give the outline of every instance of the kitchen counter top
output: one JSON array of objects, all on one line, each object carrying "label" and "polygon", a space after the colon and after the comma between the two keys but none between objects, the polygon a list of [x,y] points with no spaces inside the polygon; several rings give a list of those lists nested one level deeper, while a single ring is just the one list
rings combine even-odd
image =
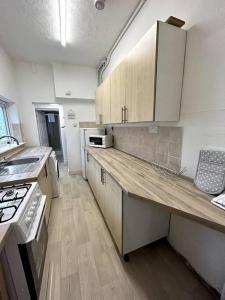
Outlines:
[{"label": "kitchen counter top", "polygon": [[33,156],[38,156],[43,155],[43,158],[38,162],[36,167],[34,171],[12,175],[0,176],[0,186],[4,186],[9,185],[23,183],[28,182],[32,182],[37,181],[37,179],[47,160],[53,148],[49,147],[45,147],[41,146],[39,147],[28,147],[21,151],[17,154],[13,155],[11,158],[16,159],[14,158],[19,158]]},{"label": "kitchen counter top", "polygon": [[4,247],[7,237],[11,230],[11,228],[10,224],[3,224],[5,225],[1,225],[0,228],[0,254],[1,252],[3,247]]},{"label": "kitchen counter top", "polygon": [[212,196],[202,192],[195,187],[191,181],[180,176],[175,175],[170,177],[161,175],[159,171],[152,165],[142,160],[130,155],[117,150],[113,148],[103,149],[87,147],[86,150],[117,182],[121,187],[129,196],[143,199],[168,209],[172,212],[189,218],[214,229],[225,233],[225,211],[211,204]]}]

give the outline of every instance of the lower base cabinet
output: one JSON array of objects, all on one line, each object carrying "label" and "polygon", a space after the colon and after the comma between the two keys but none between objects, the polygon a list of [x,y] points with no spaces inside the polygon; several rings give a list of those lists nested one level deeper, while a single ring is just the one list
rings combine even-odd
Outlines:
[{"label": "lower base cabinet", "polygon": [[9,296],[7,290],[6,282],[4,276],[5,278],[5,275],[3,269],[1,261],[0,263],[0,299],[5,300],[9,300]]},{"label": "lower base cabinet", "polygon": [[50,213],[52,197],[51,184],[51,177],[50,173],[49,164],[48,160],[47,160],[45,165],[42,170],[39,176],[38,177],[38,181],[41,191],[43,195],[46,195],[46,209],[45,214],[46,224],[48,224]]},{"label": "lower base cabinet", "polygon": [[92,190],[103,216],[112,236],[120,254],[123,255],[127,254],[139,248],[164,237],[168,237],[170,214],[168,211],[141,199],[129,197],[118,184],[91,155],[87,153],[86,156],[86,164],[87,178]]}]

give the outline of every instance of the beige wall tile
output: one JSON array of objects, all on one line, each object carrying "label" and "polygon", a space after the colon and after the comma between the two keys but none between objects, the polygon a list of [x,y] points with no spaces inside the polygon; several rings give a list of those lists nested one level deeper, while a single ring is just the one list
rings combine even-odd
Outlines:
[{"label": "beige wall tile", "polygon": [[181,127],[171,127],[159,126],[158,133],[150,133],[148,126],[144,127],[120,127],[108,128],[108,133],[113,134],[114,138],[114,147],[119,150],[128,153],[137,157],[145,160],[149,162],[153,162],[165,167],[171,168],[172,170],[179,171],[181,163],[181,159],[182,139],[183,131]]}]

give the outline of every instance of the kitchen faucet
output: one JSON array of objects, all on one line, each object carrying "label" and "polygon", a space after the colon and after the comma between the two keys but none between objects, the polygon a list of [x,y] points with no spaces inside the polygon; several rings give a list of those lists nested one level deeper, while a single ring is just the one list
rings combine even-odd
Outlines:
[{"label": "kitchen faucet", "polygon": [[[9,135],[4,135],[6,136],[2,136],[1,135],[0,140],[4,138],[10,138],[10,139],[15,141],[17,144],[18,145],[19,145],[19,141],[14,137]],[[8,142],[7,142],[8,144],[10,143]]]}]

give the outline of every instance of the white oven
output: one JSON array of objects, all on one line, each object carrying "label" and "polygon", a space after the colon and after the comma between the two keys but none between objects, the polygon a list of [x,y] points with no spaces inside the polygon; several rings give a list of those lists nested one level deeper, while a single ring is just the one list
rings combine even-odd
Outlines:
[{"label": "white oven", "polygon": [[47,228],[45,219],[46,201],[46,196],[42,194],[39,186],[37,182],[34,183],[22,184],[0,189],[0,223],[11,223],[14,229],[20,255],[31,299],[38,299],[41,285],[44,264],[47,246],[48,238]]}]

